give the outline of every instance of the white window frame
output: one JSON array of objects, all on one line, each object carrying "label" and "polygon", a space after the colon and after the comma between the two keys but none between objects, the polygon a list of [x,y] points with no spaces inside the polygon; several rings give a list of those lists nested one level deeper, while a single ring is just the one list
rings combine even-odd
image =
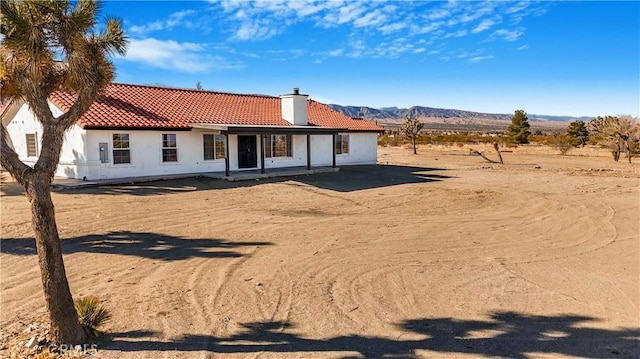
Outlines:
[{"label": "white window frame", "polygon": [[[115,166],[129,166],[133,164],[132,147],[132,137],[130,133],[124,133],[120,132],[116,133],[115,132],[111,134],[111,155],[112,159],[111,163]],[[115,145],[114,136],[117,135],[128,135],[128,147],[124,148],[116,147]],[[115,151],[125,151],[129,151],[129,163],[116,163]]]},{"label": "white window frame", "polygon": [[[176,133],[163,133],[161,136],[161,162],[164,164],[174,164],[179,163],[178,142],[178,138]],[[175,150],[175,160],[165,160],[165,150]],[[165,136],[174,136],[173,143],[174,141],[174,146],[165,146],[165,142],[171,141],[169,140],[165,140]]]},{"label": "white window frame", "polygon": [[[226,150],[227,152],[226,143],[226,139],[224,134],[203,133],[203,138],[202,136],[203,144],[203,161],[211,161],[224,160],[226,157]],[[213,158],[206,158],[205,145],[205,136],[213,136]],[[221,152],[219,146],[221,146],[222,151]]]}]

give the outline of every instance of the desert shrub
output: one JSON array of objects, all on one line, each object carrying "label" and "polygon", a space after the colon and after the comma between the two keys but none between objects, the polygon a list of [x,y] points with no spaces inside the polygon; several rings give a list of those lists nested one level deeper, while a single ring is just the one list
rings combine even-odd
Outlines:
[{"label": "desert shrub", "polygon": [[494,142],[497,138],[485,134],[475,133],[436,133],[421,134],[418,138],[418,142],[436,145],[446,145],[450,146],[455,145],[459,146],[467,144],[471,144],[490,143]]},{"label": "desert shrub", "polygon": [[77,299],[75,302],[75,308],[81,325],[84,327],[88,334],[96,336],[99,334],[98,328],[105,324],[111,319],[111,315],[101,302],[97,297],[90,296]]},{"label": "desert shrub", "polygon": [[530,135],[528,138],[529,142],[535,144],[541,144],[545,145],[550,143],[551,137],[554,135],[542,134],[537,134],[535,135]]},{"label": "desert shrub", "polygon": [[381,136],[378,139],[378,145],[381,146],[385,147],[389,146],[396,147],[400,146],[404,143],[404,139],[398,136],[391,136],[386,134]]},{"label": "desert shrub", "polygon": [[551,136],[547,142],[548,145],[557,150],[559,150],[562,155],[566,155],[571,148],[575,147],[577,142],[576,138],[569,135],[563,134],[555,134]]},{"label": "desert shrub", "polygon": [[378,137],[377,142],[378,146],[387,146],[388,140],[389,140],[389,136],[386,134],[385,134]]}]

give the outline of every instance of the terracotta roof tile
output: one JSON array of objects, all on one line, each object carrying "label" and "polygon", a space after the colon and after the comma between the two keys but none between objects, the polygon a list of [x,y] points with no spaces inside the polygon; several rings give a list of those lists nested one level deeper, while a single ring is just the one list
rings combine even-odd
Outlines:
[{"label": "terracotta roof tile", "polygon": [[[84,128],[138,128],[143,129],[190,128],[190,123],[290,126],[291,124],[281,117],[281,101],[279,97],[260,95],[251,95],[136,85],[114,83],[109,85],[105,96],[93,103],[89,110],[79,119],[79,125]],[[308,100],[308,124],[323,127],[346,128],[353,131],[383,131],[380,127],[364,120],[355,120],[343,115],[320,103]],[[51,100],[64,111],[68,110],[74,101],[74,95],[59,91],[52,94]]]}]

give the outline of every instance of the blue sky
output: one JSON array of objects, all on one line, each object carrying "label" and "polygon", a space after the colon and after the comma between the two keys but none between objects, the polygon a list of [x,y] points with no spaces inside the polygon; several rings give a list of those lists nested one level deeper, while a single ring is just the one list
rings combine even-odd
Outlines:
[{"label": "blue sky", "polygon": [[206,90],[274,95],[289,93],[294,86],[319,102],[372,107],[409,107],[415,105],[496,113],[511,113],[518,108],[534,114],[585,116],[629,114],[638,117],[640,109],[640,2],[460,1],[438,2],[416,1],[276,1],[213,0],[207,1],[105,1],[102,14],[121,18],[131,43],[126,57],[115,59],[119,82],[193,88],[200,81]]}]

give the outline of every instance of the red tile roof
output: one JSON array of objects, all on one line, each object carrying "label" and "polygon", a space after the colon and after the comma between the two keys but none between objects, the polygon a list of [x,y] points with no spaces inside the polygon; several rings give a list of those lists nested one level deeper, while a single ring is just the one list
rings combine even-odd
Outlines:
[{"label": "red tile roof", "polygon": [[[190,129],[190,123],[271,126],[292,126],[281,116],[281,101],[279,97],[228,93],[114,83],[109,86],[104,97],[96,101],[79,121],[79,125],[84,128],[104,128],[177,129],[181,128]],[[308,109],[308,124],[321,127],[346,128],[352,131],[383,131],[381,127],[363,120],[354,120],[333,110],[327,106],[310,99],[307,103]],[[74,95],[60,91],[52,94],[51,100],[64,111],[68,110],[75,99]]]}]

